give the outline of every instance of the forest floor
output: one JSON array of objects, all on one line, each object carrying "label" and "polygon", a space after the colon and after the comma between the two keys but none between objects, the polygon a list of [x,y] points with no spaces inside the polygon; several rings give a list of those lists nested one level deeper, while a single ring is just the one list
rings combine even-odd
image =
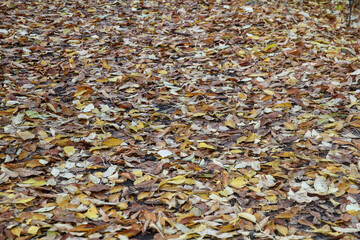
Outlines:
[{"label": "forest floor", "polygon": [[134,1],[119,0],[87,1],[49,1],[9,1],[0,2],[0,239],[158,239],[360,239],[360,104],[359,30],[355,19],[351,27],[347,27],[347,9],[337,5],[331,13],[327,2],[305,2],[301,4],[283,1],[271,2],[234,0]]}]

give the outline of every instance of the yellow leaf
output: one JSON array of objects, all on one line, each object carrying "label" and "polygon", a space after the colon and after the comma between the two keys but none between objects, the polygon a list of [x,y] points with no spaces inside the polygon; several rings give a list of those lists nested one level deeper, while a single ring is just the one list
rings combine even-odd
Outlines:
[{"label": "yellow leaf", "polygon": [[197,147],[200,148],[214,149],[215,151],[216,148],[214,146],[207,144],[203,142],[199,143]]},{"label": "yellow leaf", "polygon": [[243,212],[242,212],[237,215],[242,218],[243,218],[252,222],[256,223],[256,217],[253,215],[249,213]]},{"label": "yellow leaf", "polygon": [[37,181],[34,179],[29,179],[25,181],[23,181],[23,184],[32,184]]},{"label": "yellow leaf", "polygon": [[26,132],[17,132],[17,133],[20,137],[21,138],[24,140],[32,139],[35,138],[35,135],[32,133],[28,131],[24,131]]},{"label": "yellow leaf", "polygon": [[267,45],[263,50],[263,51],[267,51],[268,50],[271,48],[273,48],[277,46],[277,43],[272,43],[274,44]]},{"label": "yellow leaf", "polygon": [[267,200],[273,203],[276,203],[277,199],[277,196],[275,195],[270,195],[265,197],[266,199]]},{"label": "yellow leaf", "polygon": [[87,211],[85,214],[85,216],[91,219],[95,219],[98,218],[98,211],[94,205],[92,205]]},{"label": "yellow leaf", "polygon": [[80,96],[87,92],[87,90],[85,89],[80,90],[76,91],[74,95],[75,97]]},{"label": "yellow leaf", "polygon": [[289,122],[284,122],[284,126],[286,130],[295,130],[296,128],[294,124]]},{"label": "yellow leaf", "polygon": [[250,74],[249,77],[261,77],[266,76],[269,74],[267,73],[253,73],[255,74]]},{"label": "yellow leaf", "polygon": [[124,202],[120,203],[116,206],[118,206],[120,210],[124,210],[128,208],[128,204]]},{"label": "yellow leaf", "polygon": [[17,203],[24,204],[31,201],[37,197],[26,197],[21,199],[20,199],[15,202]]},{"label": "yellow leaf", "polygon": [[75,217],[80,219],[84,219],[87,217],[83,214],[78,212],[76,214],[75,212]]},{"label": "yellow leaf", "polygon": [[193,115],[191,116],[193,117],[197,117],[206,115],[206,113],[204,112],[198,112]]},{"label": "yellow leaf", "polygon": [[119,186],[115,186],[111,188],[109,192],[112,194],[113,193],[117,193],[123,190],[124,186],[120,185]]},{"label": "yellow leaf", "polygon": [[144,141],[143,137],[139,135],[138,136],[137,134],[133,136],[134,139],[138,141]]},{"label": "yellow leaf", "polygon": [[32,216],[32,219],[35,220],[45,221],[47,217],[45,215],[41,214],[36,214]]},{"label": "yellow leaf", "polygon": [[100,126],[105,124],[106,122],[99,119],[97,119],[96,122],[95,121],[93,125],[96,126]]},{"label": "yellow leaf", "polygon": [[143,129],[145,127],[142,121],[139,120],[139,122],[137,126],[137,129]]},{"label": "yellow leaf", "polygon": [[145,175],[139,178],[134,181],[134,185],[140,184],[140,183],[148,181],[152,179],[153,178],[149,175]]},{"label": "yellow leaf", "polygon": [[120,139],[111,138],[111,139],[104,140],[102,143],[102,145],[109,146],[107,147],[112,147],[121,145],[124,141]]},{"label": "yellow leaf", "polygon": [[231,127],[231,128],[235,128],[236,127],[236,123],[235,123],[231,121],[225,121],[225,125]]},{"label": "yellow leaf", "polygon": [[278,218],[291,219],[294,217],[294,213],[290,212],[284,212],[286,213],[281,213],[276,215],[275,218]]},{"label": "yellow leaf", "polygon": [[241,57],[245,55],[246,53],[246,51],[244,50],[240,50],[236,53],[239,57],[240,55]]},{"label": "yellow leaf", "polygon": [[142,200],[143,199],[151,196],[151,192],[141,192],[141,193],[137,195],[137,200]]},{"label": "yellow leaf", "polygon": [[237,142],[238,144],[245,141],[247,138],[246,136],[241,136],[243,137],[239,137],[237,140]]},{"label": "yellow leaf", "polygon": [[15,235],[16,236],[20,237],[22,230],[22,228],[20,227],[15,227],[11,229],[11,233]]},{"label": "yellow leaf", "polygon": [[192,185],[196,184],[196,181],[194,179],[190,178],[186,178],[185,184]]},{"label": "yellow leaf", "polygon": [[284,82],[288,85],[295,86],[298,81],[299,80],[291,78],[287,80]]},{"label": "yellow leaf", "polygon": [[248,36],[247,38],[254,40],[258,40],[260,37],[256,35],[252,35],[254,36]]},{"label": "yellow leaf", "polygon": [[22,183],[27,184],[31,184],[33,186],[43,186],[47,184],[47,182],[42,180],[40,181],[38,181],[34,179],[30,179],[25,181]]},{"label": "yellow leaf", "polygon": [[38,234],[37,233],[40,228],[36,226],[30,226],[28,230],[28,233],[32,235]]},{"label": "yellow leaf", "polygon": [[234,179],[230,182],[230,185],[234,187],[241,187],[247,184],[248,181],[243,177],[239,176],[241,177],[238,177]]},{"label": "yellow leaf", "polygon": [[129,126],[129,129],[133,130],[135,132],[139,131],[138,130],[136,126]]},{"label": "yellow leaf", "polygon": [[41,181],[37,181],[33,184],[31,185],[36,186],[43,186],[47,184],[47,182],[42,180]]},{"label": "yellow leaf", "polygon": [[252,109],[246,117],[249,118],[253,118],[257,117],[257,110],[256,109]]},{"label": "yellow leaf", "polygon": [[101,83],[105,83],[109,81],[109,79],[107,78],[103,78],[105,79],[96,79],[97,82]]},{"label": "yellow leaf", "polygon": [[247,96],[245,94],[241,93],[237,96],[241,99],[244,100],[246,100]]},{"label": "yellow leaf", "polygon": [[230,152],[235,154],[240,153],[244,152],[243,151],[239,149],[233,149],[235,150],[231,150]]},{"label": "yellow leaf", "polygon": [[97,146],[99,147],[94,147],[89,149],[90,152],[103,149],[107,149],[109,147],[107,146]]},{"label": "yellow leaf", "polygon": [[260,136],[255,134],[256,133],[251,133],[245,140],[245,142],[253,142],[257,139],[260,139]]},{"label": "yellow leaf", "polygon": [[338,121],[324,125],[324,127],[325,129],[334,128],[337,130],[341,130],[343,128],[343,124],[342,121]]},{"label": "yellow leaf", "polygon": [[65,154],[69,157],[73,155],[75,152],[75,148],[72,146],[65,146],[64,149]]},{"label": "yellow leaf", "polygon": [[135,170],[131,173],[133,174],[137,177],[139,177],[143,176],[143,172],[140,170]]},{"label": "yellow leaf", "polygon": [[282,152],[277,155],[279,157],[288,158],[294,156],[294,153],[292,152],[285,151],[287,152]]},{"label": "yellow leaf", "polygon": [[123,78],[123,76],[115,76],[117,77],[113,77],[108,80],[111,82],[121,81]]},{"label": "yellow leaf", "polygon": [[163,186],[163,185],[168,183],[178,185],[185,183],[186,179],[184,175],[179,175],[181,176],[177,176],[173,178],[164,180],[160,182],[159,187]]},{"label": "yellow leaf", "polygon": [[39,130],[41,131],[38,131],[38,135],[43,139],[47,138],[48,137],[47,133],[43,130]]},{"label": "yellow leaf", "polygon": [[102,59],[102,67],[108,70],[112,69],[111,68],[107,63],[105,59]]},{"label": "yellow leaf", "polygon": [[161,194],[160,198],[162,199],[166,199],[170,200],[175,196],[178,194],[176,193],[165,192]]},{"label": "yellow leaf", "polygon": [[286,103],[281,103],[274,106],[274,108],[291,108],[292,106],[293,105],[289,102],[284,102]]},{"label": "yellow leaf", "polygon": [[158,73],[164,75],[168,74],[169,73],[165,70],[159,70]]},{"label": "yellow leaf", "polygon": [[167,180],[167,183],[174,184],[178,185],[181,184],[185,183],[186,179],[184,175],[179,175],[181,176],[177,176],[173,178]]}]

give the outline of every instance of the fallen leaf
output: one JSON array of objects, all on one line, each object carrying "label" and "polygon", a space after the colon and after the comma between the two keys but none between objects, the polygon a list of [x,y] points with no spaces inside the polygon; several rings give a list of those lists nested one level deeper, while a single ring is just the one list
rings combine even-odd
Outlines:
[{"label": "fallen leaf", "polygon": [[197,147],[200,148],[214,149],[215,151],[216,148],[214,146],[207,144],[203,142],[200,142]]}]

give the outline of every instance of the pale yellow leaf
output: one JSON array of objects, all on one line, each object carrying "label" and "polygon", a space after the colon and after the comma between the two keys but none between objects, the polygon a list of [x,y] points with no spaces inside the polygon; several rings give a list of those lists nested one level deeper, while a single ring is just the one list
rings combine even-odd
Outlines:
[{"label": "pale yellow leaf", "polygon": [[43,139],[47,138],[48,136],[48,135],[44,130],[40,130],[39,132],[38,130],[38,135]]},{"label": "pale yellow leaf", "polygon": [[241,136],[243,137],[239,137],[237,140],[237,142],[238,144],[243,142],[248,138],[245,136]]},{"label": "pale yellow leaf", "polygon": [[28,233],[32,235],[38,234],[37,233],[40,228],[36,226],[30,226],[28,230]]},{"label": "pale yellow leaf", "polygon": [[73,155],[75,152],[75,148],[72,146],[65,146],[64,149],[65,154],[69,157]]},{"label": "pale yellow leaf", "polygon": [[280,225],[277,224],[276,226],[276,230],[281,234],[285,236],[288,235],[289,232],[287,227]]},{"label": "pale yellow leaf", "polygon": [[234,128],[236,127],[236,123],[235,123],[231,121],[225,121],[225,125],[229,127]]},{"label": "pale yellow leaf", "polygon": [[168,74],[169,73],[165,70],[159,70],[158,73],[164,75]]},{"label": "pale yellow leaf", "polygon": [[22,138],[23,140],[27,140],[35,138],[35,135],[32,133],[28,131],[22,132],[19,131],[19,132],[16,133],[21,137],[19,138]]},{"label": "pale yellow leaf", "polygon": [[15,202],[17,203],[24,204],[31,201],[37,197],[26,197],[21,199],[20,199]]},{"label": "pale yellow leaf", "polygon": [[255,134],[256,133],[251,133],[245,140],[245,142],[253,142],[257,139],[260,139],[260,136]]},{"label": "pale yellow leaf", "polygon": [[118,206],[120,210],[124,210],[128,208],[128,204],[124,202],[120,203],[116,206]]},{"label": "pale yellow leaf", "polygon": [[22,183],[27,184],[31,184],[33,186],[43,186],[47,184],[47,182],[43,180],[37,181],[39,180],[32,179],[30,179],[25,181]]},{"label": "pale yellow leaf", "polygon": [[134,181],[134,185],[138,185],[137,184],[151,180],[153,178],[149,175],[143,175],[145,176],[140,177]]},{"label": "pale yellow leaf", "polygon": [[141,200],[145,198],[147,198],[151,196],[151,192],[142,192],[137,195],[137,200]]},{"label": "pale yellow leaf", "polygon": [[270,95],[274,95],[275,93],[273,91],[266,89],[263,90],[265,94]]},{"label": "pale yellow leaf", "polygon": [[204,112],[198,112],[193,115],[191,116],[193,117],[197,117],[206,115],[206,113]]},{"label": "pale yellow leaf", "polygon": [[90,152],[99,150],[104,149],[110,148],[107,146],[99,146],[97,147],[93,147],[89,149]]},{"label": "pale yellow leaf", "polygon": [[284,126],[286,130],[295,130],[296,128],[294,124],[290,122],[284,122]]},{"label": "pale yellow leaf", "polygon": [[295,86],[298,81],[299,80],[291,78],[285,81],[286,84],[291,86]]},{"label": "pale yellow leaf", "polygon": [[20,237],[22,230],[22,228],[20,227],[14,227],[11,229],[11,233],[15,235],[16,236]]},{"label": "pale yellow leaf", "polygon": [[133,174],[137,177],[139,177],[143,176],[143,172],[140,170],[135,170],[131,173]]},{"label": "pale yellow leaf", "polygon": [[167,182],[171,184],[175,184],[177,185],[185,183],[186,179],[184,175],[179,175],[181,176],[177,176],[173,178],[167,180]]},{"label": "pale yellow leaf", "polygon": [[186,178],[185,184],[192,185],[196,184],[196,181],[194,179],[190,178]]},{"label": "pale yellow leaf", "polygon": [[242,218],[243,218],[252,222],[256,223],[256,217],[253,215],[249,213],[243,212],[242,212],[237,215]]}]

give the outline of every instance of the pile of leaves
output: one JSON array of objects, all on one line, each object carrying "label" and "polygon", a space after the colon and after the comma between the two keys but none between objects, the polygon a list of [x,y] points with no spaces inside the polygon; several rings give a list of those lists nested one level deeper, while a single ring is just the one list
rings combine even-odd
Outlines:
[{"label": "pile of leaves", "polygon": [[140,1],[40,0],[27,1],[9,0],[0,3],[0,162],[0,239],[114,239],[360,239],[360,176],[359,172],[360,126],[359,84],[360,74],[358,31],[347,28],[343,18],[329,14],[315,1],[300,6],[293,3],[229,0]]}]

